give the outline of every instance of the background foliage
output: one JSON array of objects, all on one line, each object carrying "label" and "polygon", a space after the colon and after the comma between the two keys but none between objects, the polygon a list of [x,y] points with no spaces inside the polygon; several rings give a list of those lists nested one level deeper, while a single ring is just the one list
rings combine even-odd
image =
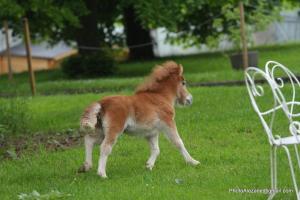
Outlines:
[{"label": "background foliage", "polygon": [[[235,34],[232,28],[239,26],[239,19],[237,14],[238,0],[221,1],[207,0],[190,0],[186,1],[180,0],[139,0],[135,1],[115,0],[111,1],[107,0],[100,1],[96,0],[80,0],[76,1],[68,0],[64,1],[50,0],[30,0],[26,1],[8,0],[0,0],[0,7],[5,8],[0,14],[0,19],[6,19],[10,21],[10,25],[14,28],[15,33],[21,33],[22,28],[20,19],[25,16],[29,18],[33,37],[47,39],[52,42],[56,42],[62,40],[75,42],[79,45],[88,45],[92,46],[105,45],[111,46],[115,44],[123,45],[126,35],[114,32],[115,26],[122,25],[126,25],[123,20],[128,7],[133,7],[135,15],[135,20],[145,29],[149,30],[160,27],[163,27],[170,32],[168,36],[169,41],[190,46],[200,45],[207,42],[212,38],[217,38],[222,35],[227,34]],[[254,24],[256,29],[262,29],[264,26],[277,18],[279,7],[283,3],[278,0],[265,0],[261,1],[257,0],[245,0],[245,6],[246,22],[252,29]]]}]

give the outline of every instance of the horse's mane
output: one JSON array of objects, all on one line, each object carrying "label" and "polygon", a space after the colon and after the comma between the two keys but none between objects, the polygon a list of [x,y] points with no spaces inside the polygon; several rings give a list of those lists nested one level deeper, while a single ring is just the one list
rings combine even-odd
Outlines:
[{"label": "horse's mane", "polygon": [[165,80],[169,78],[170,76],[175,74],[179,75],[181,73],[182,67],[175,62],[173,61],[168,61],[160,65],[158,65],[153,69],[151,74],[147,77],[146,78],[144,82],[137,87],[136,92],[136,93],[143,92],[152,92],[156,91],[161,87],[160,83]]}]

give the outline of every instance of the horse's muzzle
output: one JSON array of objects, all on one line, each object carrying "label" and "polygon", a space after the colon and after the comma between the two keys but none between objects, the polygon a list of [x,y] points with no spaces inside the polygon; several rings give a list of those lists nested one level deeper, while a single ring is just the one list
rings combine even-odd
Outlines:
[{"label": "horse's muzzle", "polygon": [[188,95],[186,99],[186,105],[191,105],[193,101],[193,99],[192,95]]}]

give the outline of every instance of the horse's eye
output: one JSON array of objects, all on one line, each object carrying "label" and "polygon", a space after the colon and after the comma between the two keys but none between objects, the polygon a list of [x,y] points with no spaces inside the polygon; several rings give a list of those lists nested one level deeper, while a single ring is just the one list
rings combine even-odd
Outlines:
[{"label": "horse's eye", "polygon": [[186,81],[184,81],[186,80],[182,81],[182,85],[186,85]]}]

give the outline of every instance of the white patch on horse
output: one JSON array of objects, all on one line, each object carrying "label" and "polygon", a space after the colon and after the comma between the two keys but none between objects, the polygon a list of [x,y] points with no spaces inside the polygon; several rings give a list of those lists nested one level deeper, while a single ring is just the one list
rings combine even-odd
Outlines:
[{"label": "white patch on horse", "polygon": [[131,117],[129,117],[126,122],[124,128],[124,132],[129,135],[133,136],[148,137],[156,134],[157,133],[157,129],[156,125],[158,124],[157,121],[159,120],[156,120],[150,124],[138,123]]}]

